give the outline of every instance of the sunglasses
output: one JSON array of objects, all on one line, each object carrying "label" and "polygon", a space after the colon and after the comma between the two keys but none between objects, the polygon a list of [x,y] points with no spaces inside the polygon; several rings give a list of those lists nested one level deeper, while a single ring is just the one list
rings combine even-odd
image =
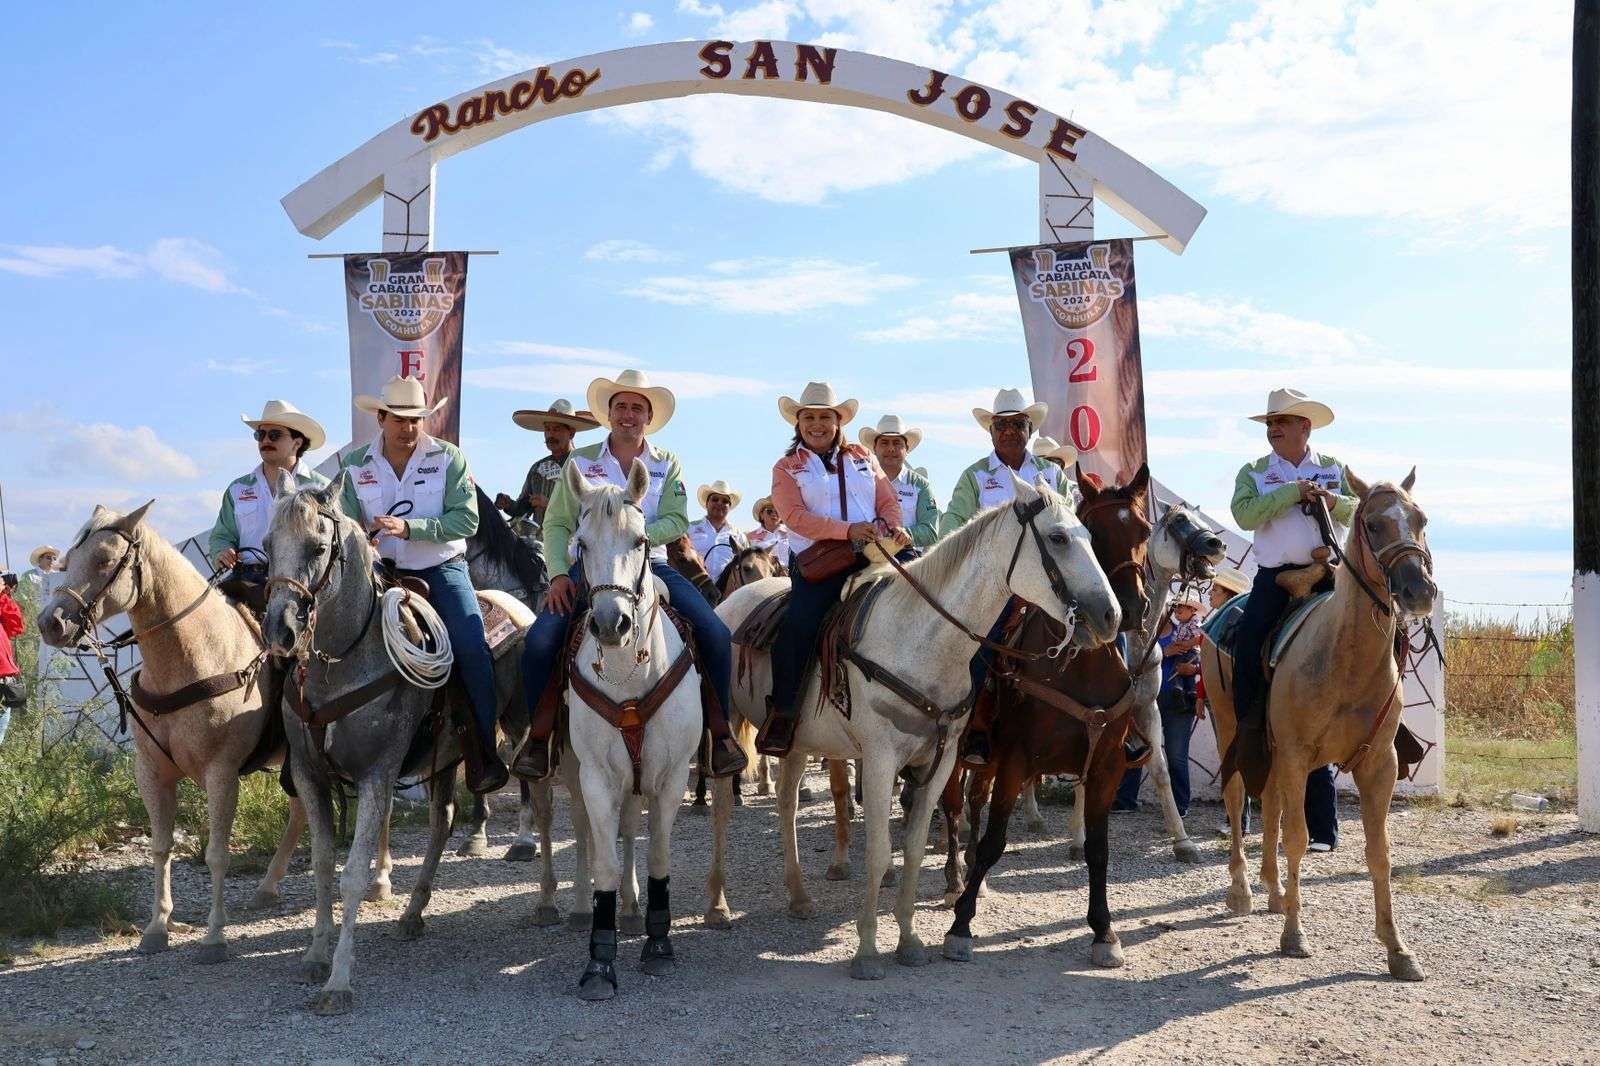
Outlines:
[{"label": "sunglasses", "polygon": [[1019,417],[994,419],[991,423],[991,429],[995,431],[1019,430],[1024,431],[1029,427],[1028,419]]},{"label": "sunglasses", "polygon": [[253,434],[254,438],[257,442],[269,441],[275,443],[289,435],[288,431],[280,429],[256,429]]}]

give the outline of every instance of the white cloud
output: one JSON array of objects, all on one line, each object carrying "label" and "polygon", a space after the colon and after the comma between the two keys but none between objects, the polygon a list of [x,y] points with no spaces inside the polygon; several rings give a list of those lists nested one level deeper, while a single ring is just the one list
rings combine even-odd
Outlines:
[{"label": "white cloud", "polygon": [[647,263],[668,261],[676,257],[671,254],[642,241],[626,239],[612,239],[599,242],[588,249],[583,257],[587,260],[632,263]]},{"label": "white cloud", "polygon": [[897,325],[863,332],[859,335],[865,340],[877,342],[928,342],[966,340],[995,340],[1016,341],[1021,335],[1018,306],[1015,295],[965,293],[955,295],[944,303],[944,312],[910,316]]},{"label": "white cloud", "polygon": [[913,286],[914,278],[880,271],[872,264],[854,265],[822,259],[799,259],[753,258],[709,263],[705,274],[647,277],[624,293],[653,301],[682,306],[704,306],[734,313],[792,314],[832,306],[855,306],[869,303],[884,293]]},{"label": "white cloud", "polygon": [[243,291],[228,279],[225,268],[221,264],[221,253],[213,247],[193,238],[162,238],[154,243],[144,259],[152,271],[167,280],[211,292],[239,292]]},{"label": "white cloud", "polygon": [[1199,340],[1218,348],[1253,352],[1293,361],[1296,366],[1354,360],[1372,348],[1372,342],[1362,335],[1329,324],[1259,309],[1245,301],[1200,297],[1192,294],[1174,295],[1143,295],[1138,305],[1141,336]]},{"label": "white cloud", "polygon": [[736,41],[763,39],[780,40],[789,38],[790,22],[800,14],[799,5],[791,0],[762,0],[756,4],[721,16],[718,24],[713,31],[718,37]]},{"label": "white cloud", "polygon": [[188,480],[199,476],[199,466],[189,457],[160,439],[151,426],[122,426],[109,423],[81,423],[62,418],[43,408],[0,414],[0,434],[13,438],[4,451],[13,456],[33,451],[38,468],[50,474],[69,476],[87,472],[101,476],[112,474],[130,481]]},{"label": "white cloud", "polygon": [[146,253],[131,252],[107,245],[90,248],[63,246],[0,246],[8,255],[0,259],[0,270],[32,276],[53,278],[80,275],[99,278],[131,278],[149,272],[165,280],[214,293],[249,293],[229,280],[220,251],[202,241],[184,236],[157,239]]},{"label": "white cloud", "polygon": [[630,13],[624,20],[625,31],[629,36],[638,37],[650,31],[654,25],[654,18],[649,14],[643,11]]}]

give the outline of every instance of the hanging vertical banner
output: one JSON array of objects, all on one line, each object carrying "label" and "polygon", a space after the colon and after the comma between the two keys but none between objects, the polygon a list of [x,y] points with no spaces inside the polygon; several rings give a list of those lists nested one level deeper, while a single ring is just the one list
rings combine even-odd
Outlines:
[{"label": "hanging vertical banner", "polygon": [[1116,240],[1023,247],[1010,252],[1030,363],[1035,398],[1048,404],[1049,412],[1039,432],[1076,447],[1083,470],[1097,474],[1109,484],[1126,483],[1146,460],[1145,422],[1132,241]]},{"label": "hanging vertical banner", "polygon": [[[460,420],[460,387],[467,257],[465,251],[350,255],[344,257],[350,351],[352,395],[377,395],[385,382],[397,375],[419,379],[431,404],[442,395],[450,401],[430,418],[424,428],[434,437],[458,444]],[[352,441],[361,444],[376,434],[376,416],[352,406]]]}]

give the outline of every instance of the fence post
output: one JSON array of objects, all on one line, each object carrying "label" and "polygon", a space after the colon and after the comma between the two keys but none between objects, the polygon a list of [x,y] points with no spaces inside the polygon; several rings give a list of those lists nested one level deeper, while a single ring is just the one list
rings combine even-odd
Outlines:
[{"label": "fence post", "polygon": [[1600,244],[1600,54],[1600,0],[1576,0],[1574,7],[1571,142],[1572,395],[1574,554],[1573,612],[1579,821],[1585,830],[1600,833],[1600,416]]}]

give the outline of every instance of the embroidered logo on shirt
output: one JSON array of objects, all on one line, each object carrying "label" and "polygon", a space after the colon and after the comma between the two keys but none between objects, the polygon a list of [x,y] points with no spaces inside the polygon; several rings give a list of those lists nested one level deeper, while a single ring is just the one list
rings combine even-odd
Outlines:
[{"label": "embroidered logo on shirt", "polygon": [[254,488],[242,490],[239,497],[239,502],[252,502],[258,500],[259,496]]},{"label": "embroidered logo on shirt", "polygon": [[356,482],[357,486],[369,486],[378,484],[378,480],[374,472],[365,468],[361,468],[357,473]]}]

